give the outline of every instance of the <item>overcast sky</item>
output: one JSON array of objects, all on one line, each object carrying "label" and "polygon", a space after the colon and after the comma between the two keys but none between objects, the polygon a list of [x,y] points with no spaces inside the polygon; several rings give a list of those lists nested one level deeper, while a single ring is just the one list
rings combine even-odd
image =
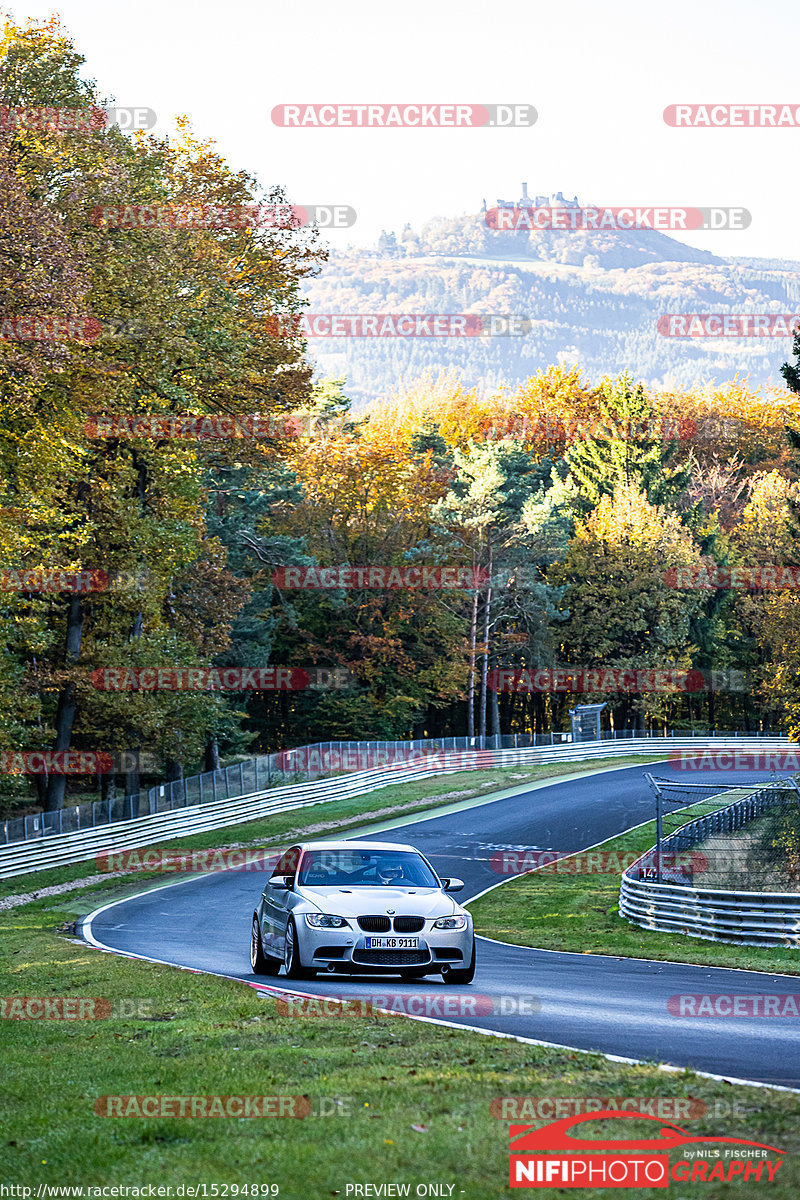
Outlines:
[{"label": "overcast sky", "polygon": [[[232,165],[252,171],[263,184],[281,183],[294,203],[350,204],[359,215],[353,230],[331,233],[332,245],[372,241],[380,230],[420,224],[431,217],[477,211],[483,199],[515,198],[524,179],[533,193],[559,190],[604,205],[743,206],[753,214],[748,230],[686,234],[682,240],[718,253],[800,258],[800,223],[796,220],[799,128],[674,129],[664,124],[663,109],[673,103],[800,104],[795,53],[800,14],[793,0],[675,0],[670,4],[545,0],[410,0],[388,5],[385,0],[136,0],[63,0],[56,8],[87,60],[86,73],[120,104],[145,105],[159,113],[158,131],[167,131],[176,112],[189,114],[199,135],[213,137]],[[539,121],[531,128],[399,129],[291,129],[275,127],[270,116],[275,104],[306,103],[526,103],[536,106]],[[55,5],[30,1],[4,6],[17,19],[49,16]]]}]

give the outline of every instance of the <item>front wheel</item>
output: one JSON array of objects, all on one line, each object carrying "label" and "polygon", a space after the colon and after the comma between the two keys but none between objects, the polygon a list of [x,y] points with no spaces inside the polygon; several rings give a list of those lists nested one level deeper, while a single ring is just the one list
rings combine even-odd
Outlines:
[{"label": "front wheel", "polygon": [[284,965],[286,976],[293,979],[315,979],[316,972],[303,967],[300,958],[297,933],[294,918],[290,917],[286,929],[284,951]]},{"label": "front wheel", "polygon": [[264,954],[257,915],[254,913],[251,931],[250,954],[251,967],[254,974],[276,975],[280,965],[278,960]]},{"label": "front wheel", "polygon": [[475,940],[473,936],[471,960],[468,967],[461,969],[454,969],[450,968],[446,973],[443,973],[443,982],[446,984],[456,985],[469,984],[473,981],[476,969],[476,953]]}]

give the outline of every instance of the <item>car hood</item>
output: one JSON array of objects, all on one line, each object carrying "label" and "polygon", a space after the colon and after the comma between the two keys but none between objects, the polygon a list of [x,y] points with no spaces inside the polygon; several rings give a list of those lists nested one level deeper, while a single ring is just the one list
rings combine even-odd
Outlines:
[{"label": "car hood", "polygon": [[303,887],[297,890],[302,896],[324,912],[347,917],[355,917],[365,915],[385,915],[390,908],[397,915],[416,915],[431,919],[451,915],[457,910],[457,904],[439,889],[424,888],[408,891],[391,887],[342,889],[338,887],[314,887]]}]

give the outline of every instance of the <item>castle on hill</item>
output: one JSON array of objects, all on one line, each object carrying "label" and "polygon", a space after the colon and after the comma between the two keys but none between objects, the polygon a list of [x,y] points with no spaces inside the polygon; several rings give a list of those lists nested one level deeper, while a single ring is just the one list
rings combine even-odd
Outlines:
[{"label": "castle on hill", "polygon": [[[572,208],[579,208],[580,206],[577,196],[570,200],[565,197],[561,191],[547,195],[537,195],[534,199],[528,196],[527,182],[522,182],[522,197],[516,202],[500,199],[496,203],[496,207],[504,209],[539,208],[553,208],[557,207]],[[486,200],[483,199],[483,212],[487,211]]]}]

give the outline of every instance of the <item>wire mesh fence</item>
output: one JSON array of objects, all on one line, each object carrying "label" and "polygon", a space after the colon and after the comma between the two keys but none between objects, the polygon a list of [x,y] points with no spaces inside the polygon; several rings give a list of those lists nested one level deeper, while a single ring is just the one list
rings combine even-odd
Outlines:
[{"label": "wire mesh fence", "polygon": [[648,777],[656,799],[657,821],[660,826],[655,849],[628,872],[633,879],[731,891],[800,892],[800,786],[795,776],[769,779],[720,791],[719,783],[679,782]]}]

